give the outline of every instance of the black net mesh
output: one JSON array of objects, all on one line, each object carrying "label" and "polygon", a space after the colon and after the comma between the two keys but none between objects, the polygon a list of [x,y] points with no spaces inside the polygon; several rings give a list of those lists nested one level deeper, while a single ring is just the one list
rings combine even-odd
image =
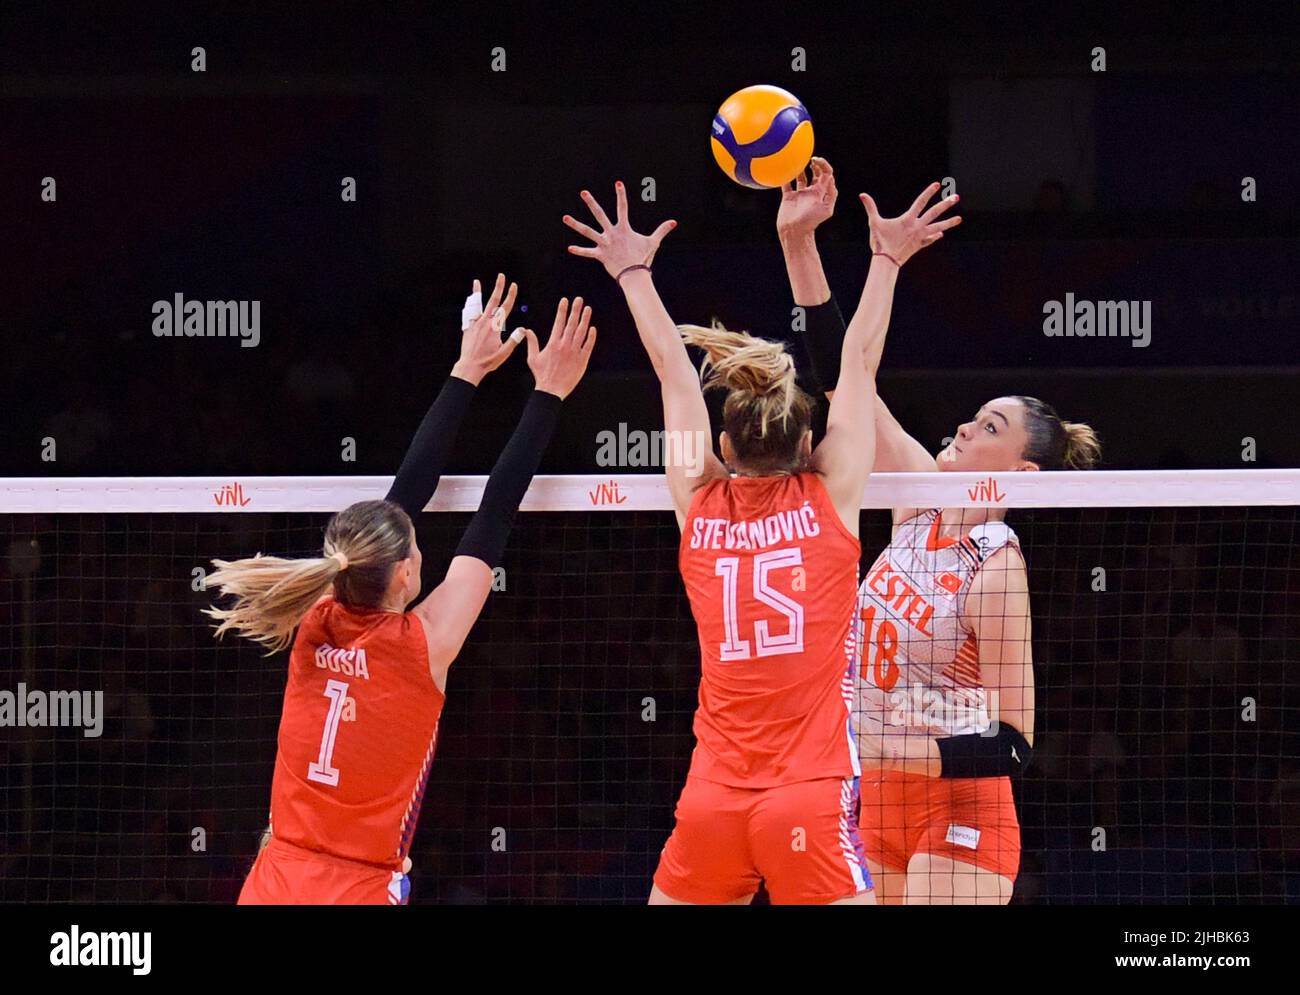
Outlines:
[{"label": "black net mesh", "polygon": [[[1300,734],[1292,717],[1300,707],[1300,559],[1296,508],[1017,510],[1008,515],[1029,562],[1037,707],[1035,763],[1015,788],[1024,848],[1014,901],[1040,904],[1274,902],[1300,899]],[[0,899],[11,902],[233,902],[266,822],[285,660],[237,639],[213,642],[196,573],[214,557],[318,554],[327,514],[1,515],[0,692],[103,692],[102,729],[0,726]],[[412,902],[644,902],[689,763],[698,672],[695,630],[677,572],[677,530],[670,513],[521,513],[505,561],[504,591],[494,594],[451,673],[437,752],[415,842]],[[418,525],[429,590],[469,517],[426,513]],[[885,514],[863,514],[864,567],[889,540]]]}]

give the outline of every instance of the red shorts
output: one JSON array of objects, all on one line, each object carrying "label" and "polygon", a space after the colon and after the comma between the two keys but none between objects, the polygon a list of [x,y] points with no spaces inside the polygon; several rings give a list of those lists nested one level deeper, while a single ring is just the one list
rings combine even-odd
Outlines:
[{"label": "red shorts", "polygon": [[241,905],[406,905],[409,898],[409,879],[402,873],[309,850],[272,838],[268,845],[260,852],[237,900]]},{"label": "red shorts", "polygon": [[856,824],[858,778],[828,778],[758,789],[733,787],[689,776],[676,808],[676,825],[663,850],[653,883],[669,898],[697,904],[720,904],[751,896],[764,880],[773,904],[823,904],[870,890],[872,886]]},{"label": "red shorts", "polygon": [[1021,848],[1019,827],[1009,778],[945,779],[913,774],[864,769],[862,779],[860,827],[868,858],[892,870],[905,870],[912,855],[919,853],[941,855],[960,863],[971,864],[1014,880],[1018,873]]}]

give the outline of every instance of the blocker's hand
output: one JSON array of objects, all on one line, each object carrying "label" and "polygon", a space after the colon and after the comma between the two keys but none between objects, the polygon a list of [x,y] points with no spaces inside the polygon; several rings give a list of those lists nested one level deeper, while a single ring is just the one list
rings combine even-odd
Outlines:
[{"label": "blocker's hand", "polygon": [[827,160],[815,156],[811,161],[812,180],[807,182],[803,173],[790,184],[782,188],[782,198],[777,217],[777,229],[780,234],[795,235],[810,233],[832,216],[838,194],[832,169]]},{"label": "blocker's hand", "polygon": [[883,253],[892,258],[900,267],[919,250],[942,238],[944,231],[961,223],[961,216],[956,216],[940,221],[938,217],[958,203],[959,197],[955,194],[938,202],[926,211],[925,206],[940,188],[940,183],[934,182],[921,193],[907,212],[895,218],[882,218],[873,199],[866,192],[859,195],[868,215],[871,228],[870,242],[873,253]]},{"label": "blocker's hand", "polygon": [[586,189],[580,194],[601,228],[599,232],[569,215],[563,215],[563,223],[596,244],[591,247],[569,245],[568,250],[572,254],[600,261],[611,277],[617,278],[628,267],[638,265],[649,266],[664,237],[676,227],[677,222],[672,220],[663,222],[649,235],[640,234],[631,228],[628,216],[626,188],[619,180],[616,185],[617,222],[612,223],[594,197]]},{"label": "blocker's hand", "polygon": [[570,308],[567,299],[560,300],[550,337],[545,348],[540,348],[536,334],[530,329],[523,330],[528,342],[528,364],[535,377],[536,389],[554,394],[562,399],[572,392],[584,374],[596,339],[597,329],[589,325],[592,308],[583,306],[583,298],[577,297]]},{"label": "blocker's hand", "polygon": [[517,297],[517,285],[512,282],[503,302],[502,295],[505,285],[504,274],[498,274],[494,288],[485,308],[481,306],[481,286],[478,280],[473,280],[473,290],[462,312],[463,333],[460,358],[452,369],[452,374],[477,385],[485,375],[500,366],[512,353],[523,338],[522,332],[517,330],[503,342],[501,335]]}]

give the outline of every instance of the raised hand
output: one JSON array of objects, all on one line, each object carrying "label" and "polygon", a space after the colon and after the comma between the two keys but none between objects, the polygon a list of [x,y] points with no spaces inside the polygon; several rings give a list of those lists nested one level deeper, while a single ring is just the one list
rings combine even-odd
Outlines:
[{"label": "raised hand", "polygon": [[463,331],[460,358],[453,367],[452,374],[477,385],[485,375],[500,366],[512,353],[524,336],[517,330],[503,342],[501,334],[517,297],[517,285],[512,281],[503,301],[502,294],[505,287],[505,276],[498,274],[494,288],[485,308],[478,306],[481,299],[481,285],[477,279],[473,281],[473,291],[462,313]]},{"label": "raised hand", "polygon": [[583,306],[583,298],[576,297],[570,309],[567,299],[560,299],[552,330],[545,348],[540,348],[536,334],[530,328],[522,330],[528,341],[528,364],[534,375],[537,389],[564,398],[574,389],[585,373],[597,334],[596,326],[589,326],[592,308]]},{"label": "raised hand", "polygon": [[831,165],[824,159],[815,157],[811,160],[812,180],[807,182],[803,173],[792,183],[782,188],[782,198],[777,217],[777,232],[784,235],[810,234],[823,222],[832,216],[838,194]]},{"label": "raised hand", "polygon": [[649,267],[660,244],[667,233],[676,227],[676,221],[665,221],[649,235],[640,234],[631,228],[628,218],[626,190],[622,181],[617,181],[616,186],[617,220],[613,224],[590,192],[583,190],[581,196],[602,230],[598,231],[568,215],[563,216],[564,224],[595,243],[594,247],[569,246],[568,251],[575,255],[599,260],[610,275],[616,279],[629,267],[642,265]]},{"label": "raised hand", "polygon": [[942,238],[944,231],[961,223],[961,216],[956,216],[940,221],[939,217],[957,203],[959,197],[955,194],[938,202],[926,211],[925,206],[940,188],[940,183],[934,182],[921,193],[907,212],[895,218],[881,218],[873,198],[863,192],[860,197],[869,217],[871,234],[870,240],[873,253],[885,254],[900,266],[919,250]]}]

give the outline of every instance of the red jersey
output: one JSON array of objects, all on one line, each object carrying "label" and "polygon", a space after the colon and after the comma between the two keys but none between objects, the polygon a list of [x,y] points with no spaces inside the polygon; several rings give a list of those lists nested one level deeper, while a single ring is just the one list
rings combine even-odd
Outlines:
[{"label": "red jersey", "polygon": [[300,625],[290,656],[271,799],[272,836],[310,850],[400,870],[413,834],[434,750],[438,722],[445,698],[431,677],[424,626],[414,614],[346,607],[331,596],[312,607]]},{"label": "red jersey", "polygon": [[738,787],[761,788],[820,778],[857,776],[859,769],[851,712],[856,680],[850,630],[855,609],[860,543],[843,525],[818,475],[808,472],[791,476],[741,477],[717,480],[696,491],[686,515],[679,554],[681,572],[699,631],[702,671],[694,730],[697,740],[690,775]]}]

